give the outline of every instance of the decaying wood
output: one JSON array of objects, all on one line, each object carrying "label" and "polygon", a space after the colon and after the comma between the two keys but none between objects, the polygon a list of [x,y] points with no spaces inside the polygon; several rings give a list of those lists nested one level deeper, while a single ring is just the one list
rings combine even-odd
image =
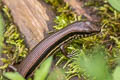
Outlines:
[{"label": "decaying wood", "polygon": [[50,6],[43,2],[43,0],[3,0],[3,1],[8,7],[9,8],[10,8],[12,16],[13,16],[14,22],[18,27],[20,31],[25,37],[26,43],[27,43],[29,48],[31,49],[41,41],[44,37],[44,33],[48,32],[49,29],[47,29],[53,26],[53,20],[54,16],[55,16],[50,7]]},{"label": "decaying wood", "polygon": [[81,7],[83,6],[82,2],[81,2],[77,0],[64,0],[64,2],[68,3],[74,10],[78,15],[85,15],[83,16],[87,17],[88,20],[93,21],[93,18],[89,15],[88,15],[84,9]]}]

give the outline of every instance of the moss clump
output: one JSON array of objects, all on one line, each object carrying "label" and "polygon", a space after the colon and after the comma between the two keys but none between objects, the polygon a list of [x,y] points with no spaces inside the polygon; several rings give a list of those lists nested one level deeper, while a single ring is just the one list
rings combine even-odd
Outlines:
[{"label": "moss clump", "polygon": [[55,21],[56,25],[52,27],[55,28],[57,30],[59,30],[67,26],[67,25],[76,21],[80,21],[81,20],[81,16],[78,16],[74,13],[76,12],[73,12],[71,8],[70,8],[68,4],[64,4],[63,0],[44,0],[48,3],[51,4],[53,8],[56,12],[57,15],[55,19],[54,18],[54,23]]},{"label": "moss clump", "polygon": [[4,26],[4,21],[0,10],[0,57],[1,55],[3,43],[3,38]]},{"label": "moss clump", "polygon": [[4,64],[3,66],[0,66],[0,70],[1,68],[4,72],[5,71],[5,67],[6,69],[9,65],[13,65],[13,64],[18,62],[23,58],[25,57],[28,52],[28,50],[25,45],[24,42],[24,40],[20,34],[20,33],[16,26],[13,22],[12,15],[11,17],[10,12],[8,8],[6,7],[8,6],[3,5],[2,7],[2,11],[5,22],[5,26],[4,24],[5,31],[3,37],[4,35],[4,41],[2,53],[2,56],[5,56],[1,58],[1,59]]},{"label": "moss clump", "polygon": [[[108,4],[107,0],[86,0],[88,1],[84,1],[84,7],[89,9],[90,8],[96,9],[96,13],[93,15],[97,15],[97,17],[100,17],[100,22],[98,24],[99,27],[101,27],[101,32],[98,34],[94,36],[86,38],[83,38],[78,40],[74,40],[67,48],[68,52],[73,54],[74,53],[78,54],[82,52],[79,51],[84,50],[82,51],[89,49],[97,44],[101,44],[101,45],[105,46],[105,50],[109,51],[108,52],[106,56],[107,57],[108,57],[107,59],[110,69],[112,69],[114,68],[116,63],[116,59],[120,57],[117,56],[120,56],[119,51],[120,53],[120,42],[119,44],[120,38],[119,39],[120,31],[120,12],[119,12],[114,9]],[[75,21],[82,20],[81,16],[78,17],[72,10],[68,5],[69,4],[62,4],[61,6],[61,2],[58,1],[60,0],[46,0],[47,2],[51,4],[56,11],[57,15],[55,20],[54,21],[56,22],[56,26],[53,28],[60,29],[71,23]],[[62,55],[60,54],[61,55],[57,55],[61,58],[57,61],[56,65],[60,66],[63,65],[63,68],[67,70],[66,72],[66,76],[67,80],[70,80],[72,78],[78,76],[76,77],[81,78],[82,72],[77,68],[76,67],[73,62],[75,58],[67,59]],[[88,54],[90,55],[89,52]],[[59,53],[61,53],[60,51]],[[82,77],[84,77],[83,75]]]}]

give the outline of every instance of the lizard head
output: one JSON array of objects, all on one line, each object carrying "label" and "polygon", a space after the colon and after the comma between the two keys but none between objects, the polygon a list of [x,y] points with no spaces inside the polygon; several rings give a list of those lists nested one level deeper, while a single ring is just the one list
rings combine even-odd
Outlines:
[{"label": "lizard head", "polygon": [[79,32],[82,33],[87,33],[85,34],[89,33],[87,34],[93,33],[97,33],[101,31],[100,27],[99,27],[94,24],[90,22],[86,22],[88,21],[84,22],[76,22],[71,25],[72,26],[74,26],[74,29]]}]

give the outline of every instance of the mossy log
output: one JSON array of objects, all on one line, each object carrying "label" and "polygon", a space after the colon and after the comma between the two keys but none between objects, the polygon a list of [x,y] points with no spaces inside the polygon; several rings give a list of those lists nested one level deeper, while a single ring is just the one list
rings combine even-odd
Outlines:
[{"label": "mossy log", "polygon": [[53,21],[53,17],[54,19],[55,15],[53,11],[52,9],[51,11],[51,6],[45,3],[44,0],[3,0],[3,3],[7,5],[11,12],[11,14],[13,17],[14,22],[18,27],[21,33],[24,35],[25,39],[26,42],[30,50],[31,49],[35,47],[35,45],[36,45],[43,39],[45,34],[51,29],[54,24]]}]

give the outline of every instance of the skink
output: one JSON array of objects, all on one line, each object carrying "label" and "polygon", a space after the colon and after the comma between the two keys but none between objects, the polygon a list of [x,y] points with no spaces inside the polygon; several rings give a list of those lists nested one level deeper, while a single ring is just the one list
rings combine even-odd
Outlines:
[{"label": "skink", "polygon": [[40,42],[29,54],[18,66],[17,70],[23,77],[28,78],[26,77],[30,76],[30,74],[34,72],[37,67],[41,64],[41,62],[49,56],[53,54],[61,45],[67,42],[72,39],[73,39],[86,35],[96,34],[96,33],[100,32],[100,27],[95,26],[95,25],[90,22],[86,22],[88,21],[84,22],[76,22],[72,24],[69,25],[63,29],[51,35]]}]

